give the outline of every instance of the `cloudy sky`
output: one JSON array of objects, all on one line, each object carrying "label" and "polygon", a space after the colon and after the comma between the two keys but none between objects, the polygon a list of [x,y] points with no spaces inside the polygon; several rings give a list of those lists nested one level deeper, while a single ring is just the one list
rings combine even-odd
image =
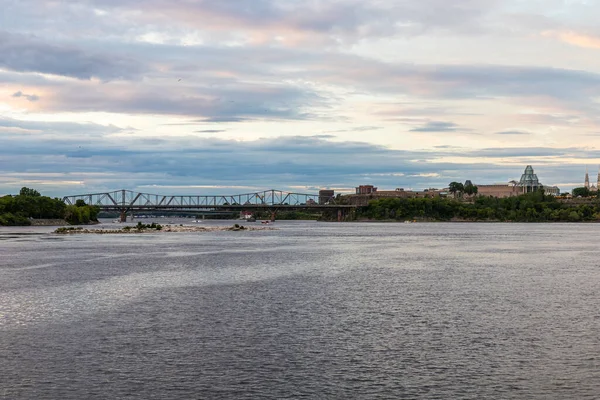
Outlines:
[{"label": "cloudy sky", "polygon": [[319,188],[348,190],[359,184],[374,184],[381,189],[443,187],[453,180],[492,183],[518,179],[526,164],[532,164],[541,181],[567,189],[581,185],[587,165],[594,181],[600,161],[600,4],[594,0],[81,0],[2,0],[0,19],[0,196],[28,185],[50,196],[125,189],[164,194],[178,193],[227,194],[274,188],[299,192],[313,192]]}]

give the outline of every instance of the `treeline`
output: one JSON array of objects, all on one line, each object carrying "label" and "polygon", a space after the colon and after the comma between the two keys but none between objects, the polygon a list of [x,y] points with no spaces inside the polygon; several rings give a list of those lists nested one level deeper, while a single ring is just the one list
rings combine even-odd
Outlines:
[{"label": "treeline", "polygon": [[88,206],[80,199],[76,205],[68,206],[60,199],[41,196],[39,192],[33,189],[27,188],[22,188],[19,194],[14,196],[11,195],[0,197],[0,225],[12,226],[21,225],[31,225],[30,219],[64,219],[71,224],[84,224],[93,221],[97,221],[98,207]]},{"label": "treeline", "polygon": [[586,204],[568,204],[562,203],[552,196],[545,195],[542,190],[536,192],[508,198],[478,197],[474,198],[472,202],[460,202],[453,199],[441,198],[423,198],[409,199],[389,198],[371,201],[369,205],[357,211],[357,218],[365,218],[377,220],[396,220],[400,221],[418,219],[441,221],[457,220],[478,221],[548,222],[572,222],[600,220],[600,203]]}]

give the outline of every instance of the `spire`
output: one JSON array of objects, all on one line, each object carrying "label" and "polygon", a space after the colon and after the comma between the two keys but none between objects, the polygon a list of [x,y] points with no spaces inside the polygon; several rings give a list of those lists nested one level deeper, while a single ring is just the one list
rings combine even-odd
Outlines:
[{"label": "spire", "polygon": [[586,165],[586,169],[585,178],[584,187],[589,189],[590,187],[589,180],[588,169]]},{"label": "spire", "polygon": [[599,188],[600,191],[600,167],[599,165],[599,170],[597,179],[597,183],[596,187]]}]

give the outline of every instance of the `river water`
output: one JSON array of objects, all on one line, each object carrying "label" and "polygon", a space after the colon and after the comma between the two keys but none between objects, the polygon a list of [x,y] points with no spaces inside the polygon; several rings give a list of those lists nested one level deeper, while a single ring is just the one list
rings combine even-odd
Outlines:
[{"label": "river water", "polygon": [[[282,399],[287,398],[394,399],[597,399],[600,395],[600,224],[471,224],[449,223],[399,224],[292,222],[276,221],[274,231],[57,236],[48,227],[0,228],[0,397],[8,399]],[[230,225],[235,222],[204,221],[204,225]]]}]

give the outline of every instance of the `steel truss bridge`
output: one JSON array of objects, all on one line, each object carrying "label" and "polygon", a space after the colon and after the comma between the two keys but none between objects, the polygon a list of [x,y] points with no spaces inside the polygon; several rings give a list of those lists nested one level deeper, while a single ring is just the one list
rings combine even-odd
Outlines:
[{"label": "steel truss bridge", "polygon": [[190,195],[161,195],[137,192],[126,190],[119,190],[110,192],[64,196],[63,201],[68,205],[75,205],[78,200],[82,200],[88,205],[96,206],[103,211],[120,211],[122,216],[128,212],[137,212],[145,210],[189,210],[236,211],[269,210],[274,213],[279,210],[296,210],[300,209],[313,210],[327,210],[338,211],[338,220],[341,213],[345,215],[345,210],[354,208],[356,206],[336,204],[335,198],[324,198],[314,194],[294,193],[271,189],[266,191],[232,195],[210,195],[206,196]]}]

